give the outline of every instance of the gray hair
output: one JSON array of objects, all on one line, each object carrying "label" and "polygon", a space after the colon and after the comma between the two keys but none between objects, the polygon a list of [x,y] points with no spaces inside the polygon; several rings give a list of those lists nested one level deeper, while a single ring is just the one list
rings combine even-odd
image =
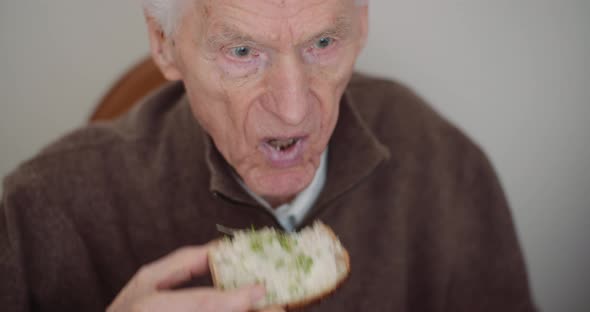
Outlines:
[{"label": "gray hair", "polygon": [[164,34],[168,36],[173,34],[175,32],[177,25],[182,17],[182,10],[188,1],[186,0],[140,0],[143,7],[147,15],[154,19],[158,23]]},{"label": "gray hair", "polygon": [[[147,14],[157,22],[165,35],[168,36],[173,35],[181,18],[183,17],[184,6],[190,1],[199,1],[197,0],[140,0],[143,7]],[[354,0],[357,6],[368,5],[369,0]]]}]

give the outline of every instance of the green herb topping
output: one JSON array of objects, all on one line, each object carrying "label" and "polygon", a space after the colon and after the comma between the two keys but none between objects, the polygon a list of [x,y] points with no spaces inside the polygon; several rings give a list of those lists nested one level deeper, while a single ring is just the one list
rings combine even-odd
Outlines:
[{"label": "green herb topping", "polygon": [[252,235],[250,243],[251,250],[257,253],[262,253],[264,248],[263,245],[262,237],[259,236],[261,235]]},{"label": "green herb topping", "polygon": [[279,234],[278,236],[278,240],[280,245],[285,251],[290,252],[293,250],[293,246],[296,245],[296,241],[288,235],[284,234]]},{"label": "green herb topping", "polygon": [[296,259],[296,263],[297,269],[301,270],[306,274],[310,272],[311,268],[313,265],[313,259],[310,257],[304,254],[299,254]]}]

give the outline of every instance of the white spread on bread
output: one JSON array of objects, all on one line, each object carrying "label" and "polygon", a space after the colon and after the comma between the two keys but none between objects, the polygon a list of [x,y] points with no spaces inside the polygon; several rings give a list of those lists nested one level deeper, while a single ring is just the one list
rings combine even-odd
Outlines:
[{"label": "white spread on bread", "polygon": [[210,264],[216,286],[222,289],[232,289],[251,284],[260,283],[266,287],[267,295],[259,304],[259,308],[271,305],[292,305],[315,300],[334,290],[347,275],[349,271],[348,255],[334,234],[327,226],[320,222],[316,222],[312,227],[306,228],[295,234],[287,234],[268,228],[257,231],[250,230],[236,232],[231,240],[227,238],[220,241],[210,252]]}]

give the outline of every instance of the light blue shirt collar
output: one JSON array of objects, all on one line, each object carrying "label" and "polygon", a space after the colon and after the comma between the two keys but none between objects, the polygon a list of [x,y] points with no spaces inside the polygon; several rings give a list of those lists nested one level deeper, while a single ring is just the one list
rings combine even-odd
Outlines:
[{"label": "light blue shirt collar", "polygon": [[240,178],[236,176],[239,183],[257,202],[268,210],[282,226],[285,231],[290,232],[294,231],[297,226],[300,225],[303,220],[316,201],[324,187],[326,181],[327,171],[327,158],[328,150],[326,149],[322,155],[320,160],[320,164],[311,183],[302,191],[289,203],[284,204],[275,209],[274,210],[267,201],[250,190]]}]

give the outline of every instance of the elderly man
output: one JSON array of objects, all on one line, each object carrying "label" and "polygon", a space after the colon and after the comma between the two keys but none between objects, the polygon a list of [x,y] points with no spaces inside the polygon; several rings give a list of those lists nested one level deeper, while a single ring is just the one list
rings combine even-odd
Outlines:
[{"label": "elderly man", "polygon": [[153,59],[170,83],[118,120],[80,129],[48,147],[5,179],[0,219],[0,303],[4,311],[200,311],[247,311],[266,294],[264,287],[255,284],[229,293],[212,289],[207,270],[207,243],[219,236],[215,224],[238,228],[272,226],[292,232],[319,218],[332,227],[350,252],[353,273],[337,292],[308,311],[533,311],[523,261],[505,198],[492,169],[481,150],[409,90],[393,82],[353,74],[353,67],[367,37],[367,0],[143,0]]}]

